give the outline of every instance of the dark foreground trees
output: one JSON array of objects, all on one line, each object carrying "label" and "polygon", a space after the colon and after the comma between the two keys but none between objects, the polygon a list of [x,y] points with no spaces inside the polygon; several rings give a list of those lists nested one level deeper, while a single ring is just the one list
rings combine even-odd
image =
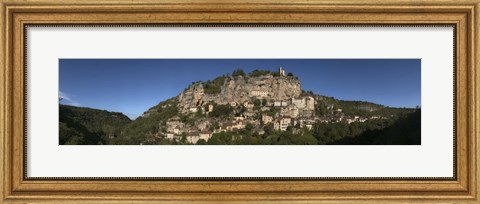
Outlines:
[{"label": "dark foreground trees", "polygon": [[218,145],[232,145],[236,144],[243,145],[421,145],[421,111],[417,110],[403,116],[386,119],[376,119],[363,122],[356,122],[349,124],[344,122],[332,123],[321,123],[315,124],[311,131],[305,128],[301,129],[296,129],[290,128],[285,131],[275,131],[270,124],[263,127],[265,133],[261,135],[252,130],[245,129],[214,134],[211,139],[199,144]]},{"label": "dark foreground trees", "polygon": [[376,129],[369,129],[353,136],[345,137],[339,140],[334,141],[328,144],[343,145],[359,145],[363,144],[380,145],[421,145],[421,112],[422,111],[418,110],[413,113],[403,118],[401,118],[395,121],[390,125],[384,128]]},{"label": "dark foreground trees", "polygon": [[100,110],[88,108],[84,108],[64,105],[59,105],[59,144],[61,145],[65,144],[70,145],[85,145],[108,144],[109,139],[119,136],[124,125],[130,123],[130,119],[121,113]]}]

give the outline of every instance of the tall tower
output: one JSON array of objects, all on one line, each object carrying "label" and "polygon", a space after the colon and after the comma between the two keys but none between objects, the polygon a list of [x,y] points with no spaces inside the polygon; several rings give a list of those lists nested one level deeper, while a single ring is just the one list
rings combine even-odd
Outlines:
[{"label": "tall tower", "polygon": [[286,76],[285,71],[281,66],[279,69],[279,72],[280,76]]}]

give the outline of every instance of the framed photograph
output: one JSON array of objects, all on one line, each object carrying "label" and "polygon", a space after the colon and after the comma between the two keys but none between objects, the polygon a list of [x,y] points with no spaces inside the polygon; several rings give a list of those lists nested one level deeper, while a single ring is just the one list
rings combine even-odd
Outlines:
[{"label": "framed photograph", "polygon": [[64,2],[49,0],[35,2],[13,1],[1,2],[2,47],[1,98],[1,178],[3,203],[78,203],[257,202],[353,203],[372,202],[411,203],[418,202],[445,203],[478,203],[478,91],[479,1],[425,1],[421,3],[398,1],[378,2],[369,0],[332,2],[324,1],[192,1],[82,1]]}]

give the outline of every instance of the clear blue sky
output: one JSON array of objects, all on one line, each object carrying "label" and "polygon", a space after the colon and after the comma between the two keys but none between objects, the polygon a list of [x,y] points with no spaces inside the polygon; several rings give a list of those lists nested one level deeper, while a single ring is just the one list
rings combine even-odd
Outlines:
[{"label": "clear blue sky", "polygon": [[151,107],[182,92],[189,85],[195,81],[212,79],[223,74],[230,73],[239,67],[248,73],[255,69],[276,71],[280,66],[299,77],[303,89],[317,94],[329,96],[345,100],[359,100],[372,102],[393,107],[414,107],[421,104],[421,59],[415,59],[60,59],[60,86],[59,95],[64,98],[60,103],[78,106],[121,112],[132,118],[136,118]]}]

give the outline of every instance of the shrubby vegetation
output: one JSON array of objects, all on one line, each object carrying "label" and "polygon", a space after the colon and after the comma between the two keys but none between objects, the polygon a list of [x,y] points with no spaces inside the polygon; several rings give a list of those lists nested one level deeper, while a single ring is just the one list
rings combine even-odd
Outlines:
[{"label": "shrubby vegetation", "polygon": [[264,76],[265,75],[272,74],[272,72],[268,70],[256,70],[258,69],[254,70],[250,73],[249,72],[249,76],[254,77]]},{"label": "shrubby vegetation", "polygon": [[222,118],[226,118],[232,114],[233,112],[233,107],[232,107],[229,105],[217,105],[216,107],[215,105],[213,111],[209,113],[210,118],[211,117]]},{"label": "shrubby vegetation", "polygon": [[[271,75],[275,77],[276,77],[280,76],[278,72],[274,72],[267,70],[254,70],[247,75],[241,68],[234,70],[231,75],[231,76],[227,74],[205,82],[198,81],[194,82],[192,82],[192,84],[201,83],[203,84],[204,92],[204,93],[209,94],[217,94],[221,93],[221,88],[226,80],[230,79],[230,77],[237,77],[241,76],[248,80],[248,77],[255,77],[267,75]],[[287,76],[294,77],[294,76],[290,71]]]},{"label": "shrubby vegetation", "polygon": [[226,75],[224,75],[211,80],[209,80],[203,83],[204,93],[209,94],[218,94],[221,92],[221,88],[226,80],[230,77]]},{"label": "shrubby vegetation", "polygon": [[245,77],[246,75],[246,73],[241,69],[237,69],[233,71],[232,76],[235,77],[241,76]]},{"label": "shrubby vegetation", "polygon": [[138,145],[147,140],[147,136],[152,136],[159,132],[159,123],[165,124],[168,119],[178,114],[178,109],[177,107],[178,103],[176,98],[172,98],[157,105],[153,107],[149,110],[142,116],[133,121],[124,127],[121,136],[116,138],[110,142],[113,144],[127,144]]},{"label": "shrubby vegetation", "polygon": [[293,133],[293,129],[289,129],[282,132],[273,130],[273,126],[269,131],[262,135],[247,129],[247,128],[239,130],[228,132],[223,132],[214,134],[205,144],[212,145],[313,145],[317,144],[317,139],[306,130],[301,130],[305,133]]}]

